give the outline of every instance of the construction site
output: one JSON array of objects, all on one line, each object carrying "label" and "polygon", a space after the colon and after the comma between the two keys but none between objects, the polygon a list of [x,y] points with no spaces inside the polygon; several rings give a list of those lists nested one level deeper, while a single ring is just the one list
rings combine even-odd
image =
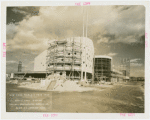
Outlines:
[{"label": "construction site", "polygon": [[[81,2],[81,5],[71,6],[71,2],[66,6],[61,5],[57,2],[54,6],[31,6],[23,8],[24,7],[7,7],[6,36],[7,45],[5,45],[6,53],[6,82],[4,88],[5,88],[2,98],[5,104],[3,104],[4,112],[18,112],[47,113],[38,117],[45,118],[51,118],[53,113],[56,113],[55,118],[61,118],[61,115],[57,115],[57,113],[74,113],[78,114],[91,113],[145,113],[145,97],[146,93],[145,88],[145,83],[144,70],[145,62],[144,29],[144,14],[145,8],[138,6],[140,5],[126,6],[96,5],[83,5],[87,2]],[[143,11],[140,17],[138,18],[139,11]],[[143,27],[136,29],[138,24]],[[37,13],[37,15],[32,15],[33,11]],[[80,118],[75,115],[76,120]],[[138,21],[134,21],[136,17]],[[85,115],[86,118],[90,117]]]},{"label": "construction site", "polygon": [[51,39],[47,41],[47,43],[48,47],[41,53],[34,58],[34,71],[22,71],[22,64],[24,64],[20,61],[18,65],[18,72],[9,74],[9,78],[13,80],[14,81],[8,81],[6,82],[17,83],[22,87],[25,87],[38,89],[49,90],[70,90],[69,88],[71,87],[71,90],[78,89],[81,89],[78,87],[85,86],[89,86],[92,84],[113,84],[117,82],[128,81],[129,81],[130,71],[130,62],[124,62],[119,65],[117,65],[121,68],[117,70],[112,68],[112,57],[108,56],[101,55],[97,55],[95,56],[93,40],[87,37],[88,19],[88,12],[85,19],[85,15],[83,13],[83,36],[81,37],[70,37],[62,39]]},{"label": "construction site", "polygon": [[[87,90],[87,87],[93,84],[111,84],[111,85],[118,82],[129,81],[130,66],[129,61],[130,60],[124,60],[120,61],[119,70],[116,70],[112,68],[112,57],[102,55],[98,55],[94,56],[94,48],[92,40],[88,38],[84,37],[71,37],[73,38],[69,38],[61,40],[49,40],[48,43],[48,48],[36,57],[35,56],[34,63],[34,71],[30,72],[22,72],[22,62],[19,62],[18,67],[18,72],[16,73],[12,73],[9,78],[20,78],[20,80],[16,80],[20,87],[25,87],[33,89],[50,90],[56,90],[61,91],[65,90],[65,91],[85,89]],[[89,88],[88,90],[94,90],[90,88]]]},{"label": "construction site", "polygon": [[55,85],[53,84],[62,85],[66,81],[70,80],[71,81],[75,81],[77,82],[72,82],[72,85],[79,81],[81,82],[85,81],[84,83],[88,84],[94,80],[94,76],[93,74],[94,68],[93,64],[94,52],[94,48],[92,40],[88,38],[84,37],[71,37],[73,38],[69,38],[62,40],[52,40],[48,41],[48,49],[43,52],[36,57],[34,61],[34,72],[30,73],[22,74],[21,73],[21,62],[19,63],[18,68],[18,72],[21,75],[17,74],[21,77],[26,77],[30,75],[33,78],[39,78],[39,74],[45,74],[45,76],[40,80],[42,85],[46,84],[45,85],[44,89],[45,88],[48,90],[54,88],[55,90]]}]

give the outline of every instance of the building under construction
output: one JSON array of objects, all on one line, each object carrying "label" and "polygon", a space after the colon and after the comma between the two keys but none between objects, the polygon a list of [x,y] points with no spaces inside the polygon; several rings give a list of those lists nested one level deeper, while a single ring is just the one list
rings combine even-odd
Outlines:
[{"label": "building under construction", "polygon": [[[34,59],[34,71],[25,72],[21,72],[20,67],[23,63],[19,62],[18,67],[18,72],[13,75],[20,77],[30,77],[44,79],[47,77],[53,76],[49,79],[59,79],[59,78],[76,80],[76,79],[80,80],[84,79],[85,80],[94,80],[98,82],[101,81],[109,82],[113,82],[128,81],[130,77],[130,60],[128,59],[117,59],[117,64],[116,69],[112,68],[112,58],[108,56],[100,55],[94,56],[94,49],[93,42],[89,38],[79,37],[73,37],[75,38],[70,38],[62,40],[53,40],[49,41],[49,45],[47,50],[44,51],[40,54]],[[57,76],[56,78],[52,78],[55,76]]]},{"label": "building under construction", "polygon": [[71,37],[73,38],[69,38],[61,40],[50,40],[48,43],[48,49],[35,58],[34,71],[46,71],[47,73],[47,77],[48,75],[57,74],[62,75],[69,79],[80,79],[78,80],[85,79],[92,79],[93,67],[94,48],[92,40],[86,37]]},{"label": "building under construction", "polygon": [[94,62],[95,60],[94,67],[94,77],[95,81],[103,81],[101,80],[107,81],[105,82],[111,81],[111,70],[112,58],[108,56],[97,55],[96,57],[95,55]]}]

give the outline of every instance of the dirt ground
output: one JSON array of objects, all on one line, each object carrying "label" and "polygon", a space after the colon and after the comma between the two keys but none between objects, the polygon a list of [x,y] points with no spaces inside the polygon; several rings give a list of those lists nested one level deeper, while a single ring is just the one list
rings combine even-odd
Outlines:
[{"label": "dirt ground", "polygon": [[[25,93],[27,92],[31,94],[38,93],[43,94],[47,93],[51,93],[51,98],[52,105],[50,110],[49,107],[51,106],[47,106],[46,109],[26,110],[26,112],[47,112],[72,113],[144,113],[144,93],[142,89],[139,88],[141,87],[140,83],[130,83],[126,84],[122,84],[114,85],[111,87],[107,87],[101,86],[103,87],[97,87],[97,90],[89,91],[77,92],[79,91],[66,92],[46,91],[38,91],[27,89],[18,88],[16,85],[12,85],[14,86],[8,84],[6,88],[7,88],[7,94],[12,92],[15,93],[15,92],[20,93]],[[43,98],[43,101],[46,102],[50,101],[49,98]],[[7,111],[12,111],[8,108],[10,108],[7,101]],[[19,98],[22,99],[26,99],[23,97]],[[33,99],[32,97],[28,99]]]}]

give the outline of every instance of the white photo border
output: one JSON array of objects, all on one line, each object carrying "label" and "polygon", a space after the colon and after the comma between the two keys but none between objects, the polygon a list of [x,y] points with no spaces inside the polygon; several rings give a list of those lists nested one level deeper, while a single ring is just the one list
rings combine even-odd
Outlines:
[{"label": "white photo border", "polygon": [[[150,113],[149,109],[150,99],[149,93],[150,89],[150,80],[149,82],[150,76],[149,74],[150,68],[149,69],[150,63],[150,50],[149,43],[150,41],[147,39],[145,37],[145,42],[146,40],[148,41],[148,45],[147,49],[145,46],[145,113],[135,113],[135,116],[131,117],[127,116],[124,117],[120,116],[120,113],[57,113],[58,115],[57,117],[53,118],[50,117],[46,118],[43,117],[43,112],[32,113],[26,112],[6,112],[6,65],[6,57],[3,57],[3,46],[2,48],[3,43],[6,43],[6,8],[12,6],[75,6],[75,3],[80,1],[65,1],[67,2],[59,1],[33,1],[2,1],[1,4],[1,52],[2,56],[1,57],[1,119],[146,119],[150,118],[149,112]],[[148,39],[150,36],[149,37],[150,32],[150,18],[149,20],[150,15],[149,10],[150,12],[150,2],[148,1],[104,1],[90,1],[90,6],[107,5],[141,5],[145,6],[145,33],[148,33]],[[81,3],[86,2],[81,0]],[[51,113],[46,113],[49,114]]]}]

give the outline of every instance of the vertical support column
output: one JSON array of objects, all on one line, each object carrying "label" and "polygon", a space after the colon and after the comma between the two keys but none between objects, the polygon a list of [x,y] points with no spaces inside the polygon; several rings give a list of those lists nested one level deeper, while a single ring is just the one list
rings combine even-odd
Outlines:
[{"label": "vertical support column", "polygon": [[87,15],[86,26],[86,36],[87,38],[87,34],[88,24],[88,12],[87,10]]},{"label": "vertical support column", "polygon": [[48,70],[48,66],[47,68],[48,64],[47,65],[48,61],[47,58],[48,60],[48,50],[47,48],[47,52],[46,61],[46,77],[47,79]]},{"label": "vertical support column", "polygon": [[46,59],[46,76],[47,78],[48,70],[48,65],[49,63],[48,62],[48,57],[49,59],[48,55],[49,56],[48,50],[49,52],[49,39],[48,41],[48,46]]},{"label": "vertical support column", "polygon": [[72,76],[74,80],[74,39],[73,37],[73,42],[72,46],[73,50],[72,51],[72,63],[73,61],[72,66]]},{"label": "vertical support column", "polygon": [[54,65],[53,66],[53,74],[54,76],[55,69],[57,65],[57,60],[55,63],[55,56],[57,51],[57,47],[58,47],[57,41],[55,41],[54,51],[53,60]]},{"label": "vertical support column", "polygon": [[92,84],[94,84],[94,83],[95,73],[94,75],[95,71],[94,72],[95,64],[95,55],[93,59],[93,63],[92,74]]},{"label": "vertical support column", "polygon": [[83,40],[82,41],[81,43],[81,36],[80,39],[80,48],[81,52],[80,50],[81,62],[81,78],[80,78],[82,81],[83,77],[83,61],[82,63],[83,55],[83,42],[82,44]]},{"label": "vertical support column", "polygon": [[[85,50],[85,64],[86,62],[87,64],[86,57],[87,57],[86,54],[86,47],[87,49],[86,43],[84,38]],[[85,78],[84,76],[86,82],[86,74],[87,70],[86,72],[87,68],[86,64],[85,65]]]},{"label": "vertical support column", "polygon": [[48,68],[50,61],[49,63],[50,59],[49,57],[51,53],[51,46],[49,40],[48,41],[48,47],[47,51],[46,64],[46,79],[47,77],[50,72],[51,71],[49,67]]},{"label": "vertical support column", "polygon": [[[72,60],[70,60],[70,64],[71,68],[70,70],[69,79],[71,80],[72,67]],[[70,39],[70,45],[68,46],[72,47],[71,37]],[[69,51],[69,52],[71,56],[71,51]],[[71,58],[73,57],[69,57],[69,59]],[[72,49],[71,48],[71,50],[72,50]]]},{"label": "vertical support column", "polygon": [[63,74],[65,71],[65,43],[64,41],[63,50]]},{"label": "vertical support column", "polygon": [[[82,46],[82,60],[83,58],[83,48],[84,36],[84,7],[83,9],[83,33]],[[82,81],[83,77],[83,60],[82,62],[82,68],[81,77],[82,75],[81,79]]]},{"label": "vertical support column", "polygon": [[[56,50],[56,46],[54,46],[54,50],[53,59],[53,75],[54,75],[55,63],[54,56],[56,53],[55,54]],[[56,41],[53,42],[56,44]]]}]

